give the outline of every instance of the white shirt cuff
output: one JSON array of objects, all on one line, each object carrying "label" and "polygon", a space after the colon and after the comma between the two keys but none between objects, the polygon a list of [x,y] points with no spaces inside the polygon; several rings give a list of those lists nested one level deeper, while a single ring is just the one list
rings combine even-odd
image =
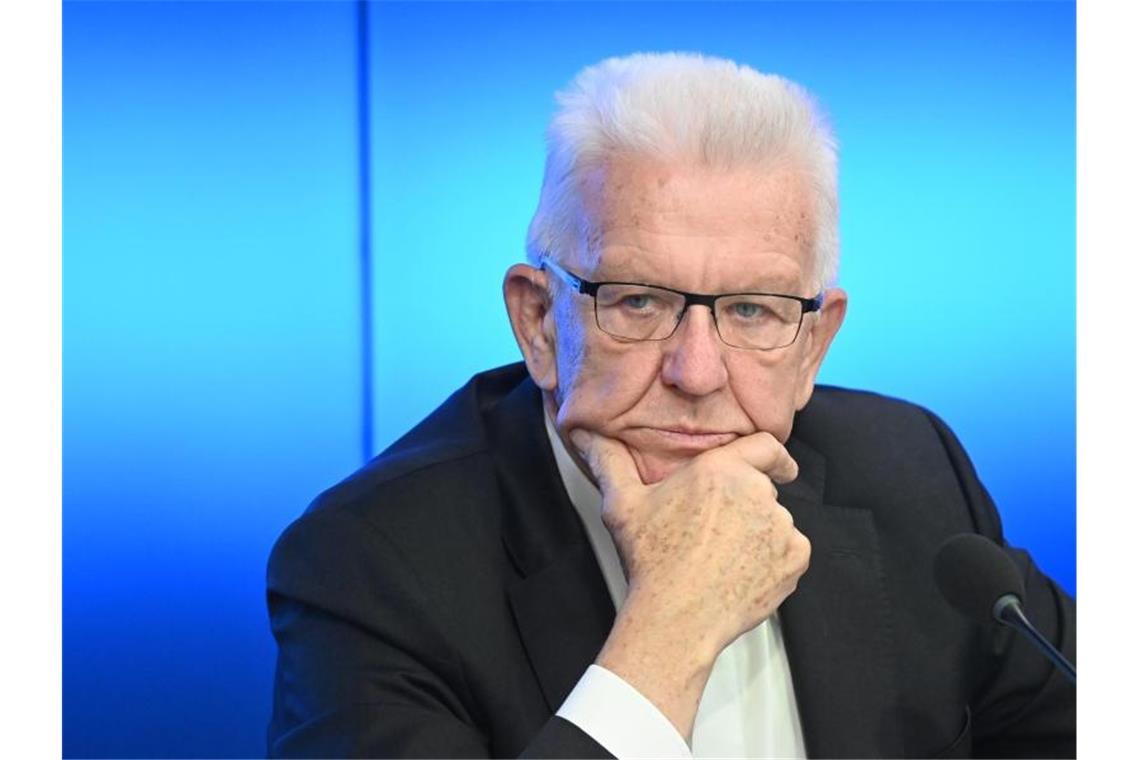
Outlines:
[{"label": "white shirt cuff", "polygon": [[558,710],[557,716],[573,723],[617,758],[692,758],[692,753],[683,738],[669,720],[643,695],[617,675],[598,665],[591,665]]}]

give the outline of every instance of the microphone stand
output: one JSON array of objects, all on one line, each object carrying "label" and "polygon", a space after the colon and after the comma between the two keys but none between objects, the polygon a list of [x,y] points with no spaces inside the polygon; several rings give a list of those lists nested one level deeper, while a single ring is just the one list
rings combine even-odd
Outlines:
[{"label": "microphone stand", "polygon": [[1076,682],[1076,675],[1074,666],[1028,621],[1022,609],[1020,599],[1014,594],[1005,594],[996,601],[993,608],[993,616],[999,622],[1021,633],[1049,658],[1067,679],[1075,686]]}]

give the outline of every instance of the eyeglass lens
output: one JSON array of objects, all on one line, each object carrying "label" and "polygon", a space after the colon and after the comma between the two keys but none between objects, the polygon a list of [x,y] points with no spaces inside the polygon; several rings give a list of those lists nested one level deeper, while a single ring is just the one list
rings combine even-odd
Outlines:
[{"label": "eyeglass lens", "polygon": [[[672,291],[640,285],[602,284],[597,291],[596,308],[598,327],[613,336],[629,340],[663,340],[672,335],[679,323],[685,307],[685,296]],[[797,336],[802,315],[802,306],[797,300],[777,295],[744,294],[719,297],[715,303],[715,321],[722,340],[729,345],[745,348],[770,349],[790,345]]]}]

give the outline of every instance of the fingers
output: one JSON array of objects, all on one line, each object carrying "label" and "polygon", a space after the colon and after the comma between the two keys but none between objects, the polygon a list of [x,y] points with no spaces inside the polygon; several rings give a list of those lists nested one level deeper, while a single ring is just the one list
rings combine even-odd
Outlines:
[{"label": "fingers", "polygon": [[570,438],[591,469],[603,493],[643,486],[634,461],[623,443],[583,429],[575,429],[570,432]]},{"label": "fingers", "polygon": [[785,448],[774,436],[764,431],[736,439],[718,450],[723,453],[730,453],[741,458],[750,465],[764,473],[776,483],[790,483],[798,477],[798,465]]}]

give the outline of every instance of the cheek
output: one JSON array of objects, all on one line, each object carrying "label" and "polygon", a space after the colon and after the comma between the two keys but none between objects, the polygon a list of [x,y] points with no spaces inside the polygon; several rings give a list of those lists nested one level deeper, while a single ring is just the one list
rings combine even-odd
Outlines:
[{"label": "cheek", "polygon": [[798,386],[797,357],[789,355],[776,358],[769,355],[757,356],[746,355],[738,357],[739,361],[729,363],[729,374],[733,395],[755,430],[769,432],[781,441],[786,441],[790,433],[795,412]]},{"label": "cheek", "polygon": [[657,372],[656,353],[644,350],[644,346],[633,346],[611,343],[588,323],[584,324],[576,314],[558,314],[559,326],[557,345],[558,383],[554,396],[558,409],[556,424],[562,431],[581,426],[604,433],[611,429],[616,418],[635,406],[653,383]]}]

